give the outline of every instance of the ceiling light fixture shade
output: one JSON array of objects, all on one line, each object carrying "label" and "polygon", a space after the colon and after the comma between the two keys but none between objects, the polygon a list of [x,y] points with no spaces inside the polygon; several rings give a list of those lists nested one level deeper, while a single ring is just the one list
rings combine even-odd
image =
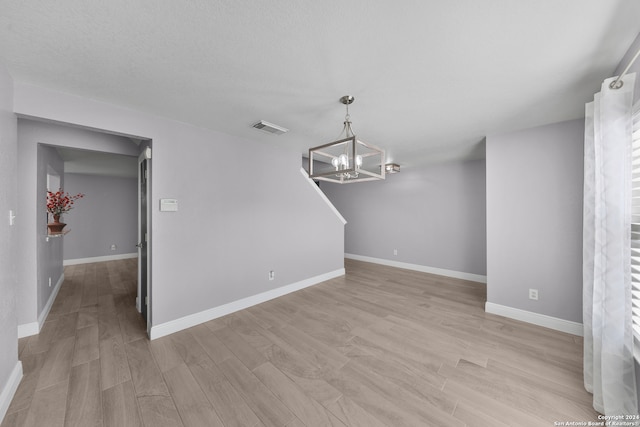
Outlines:
[{"label": "ceiling light fixture shade", "polygon": [[396,173],[400,172],[400,167],[398,164],[394,163],[389,163],[385,164],[385,172],[389,174],[390,173]]},{"label": "ceiling light fixture shade", "polygon": [[382,149],[358,140],[352,130],[349,112],[349,105],[354,102],[354,97],[346,95],[339,99],[346,107],[346,113],[343,131],[345,137],[333,142],[309,149],[309,175],[312,179],[328,181],[342,184],[375,180],[385,179],[385,169],[384,165],[385,153]]}]

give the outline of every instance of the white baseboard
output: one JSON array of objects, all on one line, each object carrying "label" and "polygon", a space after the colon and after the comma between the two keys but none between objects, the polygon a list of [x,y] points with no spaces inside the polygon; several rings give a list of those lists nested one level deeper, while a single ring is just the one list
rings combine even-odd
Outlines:
[{"label": "white baseboard", "polygon": [[0,424],[3,421],[12,400],[17,390],[23,376],[22,362],[18,360],[7,381],[2,388],[2,390],[0,393]]},{"label": "white baseboard", "polygon": [[18,338],[22,338],[38,334],[40,330],[39,328],[39,324],[36,320],[36,322],[26,323],[28,324],[22,324],[18,325]]},{"label": "white baseboard", "polygon": [[38,321],[25,324],[18,325],[18,338],[21,338],[29,336],[38,334],[42,328],[43,325],[49,313],[57,295],[61,287],[65,277],[63,273],[58,280],[48,301],[43,310],[38,317]]},{"label": "white baseboard", "polygon": [[532,312],[488,302],[485,303],[485,312],[541,326],[567,333],[579,336],[583,336],[583,324],[553,317],[542,314]]},{"label": "white baseboard", "polygon": [[472,281],[483,283],[487,283],[487,278],[486,276],[438,268],[390,260],[345,253],[345,258],[384,265],[405,269],[423,272],[438,275],[455,278]]},{"label": "white baseboard", "polygon": [[64,281],[65,277],[64,272],[58,280],[55,285],[53,291],[50,296],[43,310],[40,314],[38,318],[39,330],[41,330],[44,323],[58,294],[59,291]]},{"label": "white baseboard", "polygon": [[320,275],[288,285],[232,302],[197,313],[157,325],[151,326],[150,337],[151,340],[159,338],[235,312],[250,307],[320,283],[344,275],[346,270],[343,268],[331,272]]},{"label": "white baseboard", "polygon": [[85,258],[72,259],[63,261],[63,266],[83,264],[101,262],[118,260],[134,258],[138,257],[137,251],[136,253],[131,253],[114,255]]}]

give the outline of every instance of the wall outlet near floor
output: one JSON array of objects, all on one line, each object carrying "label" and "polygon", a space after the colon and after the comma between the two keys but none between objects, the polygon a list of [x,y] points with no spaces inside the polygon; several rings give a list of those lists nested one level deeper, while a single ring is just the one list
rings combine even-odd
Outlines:
[{"label": "wall outlet near floor", "polygon": [[117,246],[114,244],[111,245],[111,250],[114,251],[116,250]]},{"label": "wall outlet near floor", "polygon": [[268,279],[271,281],[275,279],[275,273],[272,269],[271,271],[269,271]]},{"label": "wall outlet near floor", "polygon": [[529,299],[534,300],[538,300],[538,290],[536,289],[529,289]]},{"label": "wall outlet near floor", "polygon": [[52,280],[50,276],[48,279],[48,286],[51,287],[52,285]]},{"label": "wall outlet near floor", "polygon": [[399,250],[395,249],[393,251],[394,256],[397,256],[398,255],[398,251]]}]

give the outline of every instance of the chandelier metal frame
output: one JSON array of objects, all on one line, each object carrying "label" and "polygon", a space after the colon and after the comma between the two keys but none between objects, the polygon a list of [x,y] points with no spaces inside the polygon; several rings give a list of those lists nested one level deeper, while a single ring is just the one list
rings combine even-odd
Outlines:
[{"label": "chandelier metal frame", "polygon": [[342,184],[385,179],[385,151],[371,144],[366,143],[358,139],[353,131],[349,113],[349,106],[356,99],[348,94],[340,98],[340,102],[346,106],[346,114],[342,133],[345,137],[329,143],[309,149],[309,175],[311,179],[333,182]]}]

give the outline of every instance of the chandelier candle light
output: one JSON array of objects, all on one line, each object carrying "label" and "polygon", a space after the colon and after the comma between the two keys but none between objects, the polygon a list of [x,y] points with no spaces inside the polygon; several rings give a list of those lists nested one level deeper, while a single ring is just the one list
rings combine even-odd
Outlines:
[{"label": "chandelier candle light", "polygon": [[323,180],[342,184],[349,183],[385,179],[385,170],[384,163],[385,153],[382,149],[358,140],[352,129],[349,112],[349,105],[355,101],[354,97],[348,95],[340,98],[340,102],[346,106],[346,113],[343,130],[344,138],[327,144],[309,149],[309,175],[311,179]]}]

